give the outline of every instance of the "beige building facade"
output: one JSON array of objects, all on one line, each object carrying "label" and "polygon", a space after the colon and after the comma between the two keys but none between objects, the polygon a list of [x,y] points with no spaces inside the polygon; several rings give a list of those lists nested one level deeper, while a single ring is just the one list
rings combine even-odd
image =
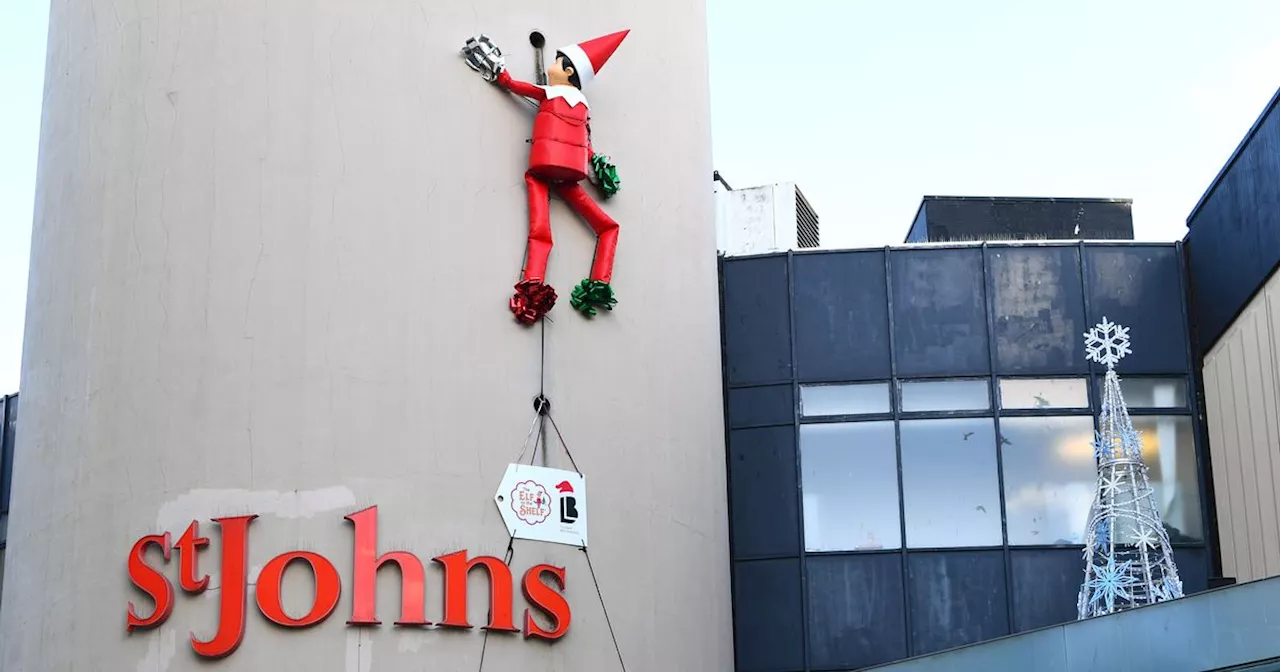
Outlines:
[{"label": "beige building facade", "polygon": [[1203,379],[1217,503],[1217,516],[1224,574],[1245,582],[1280,575],[1280,273],[1271,277],[1204,359]]}]

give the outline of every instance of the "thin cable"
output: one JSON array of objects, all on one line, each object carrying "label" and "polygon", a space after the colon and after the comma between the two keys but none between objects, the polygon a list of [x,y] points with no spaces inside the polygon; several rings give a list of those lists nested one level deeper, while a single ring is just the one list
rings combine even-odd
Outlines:
[{"label": "thin cable", "polygon": [[[542,441],[542,437],[544,433],[545,421],[539,423],[538,435],[534,442],[533,451],[530,460],[530,466],[533,466],[537,458],[538,449]],[[547,416],[539,416],[543,418]]]},{"label": "thin cable", "polygon": [[581,471],[578,467],[570,450],[565,442],[552,414],[548,411],[547,418],[549,419],[561,445],[564,449],[575,471],[580,475],[582,475]]},{"label": "thin cable", "polygon": [[[484,629],[482,640],[482,649],[479,664],[478,672],[482,672],[483,668],[485,655],[487,648],[487,642],[490,629]],[[514,542],[514,537],[509,534],[509,540],[503,563],[509,567],[513,558],[514,550],[513,546]],[[491,604],[488,620],[492,621],[492,606]]]},{"label": "thin cable", "polygon": [[589,569],[605,618],[615,649],[622,671],[626,672],[625,663],[607,610],[600,586],[587,549],[584,545],[581,549],[586,557]]},{"label": "thin cable", "polygon": [[544,416],[535,410],[535,417],[529,429],[525,440],[516,461],[517,464],[522,460],[523,456],[528,449],[529,441],[533,438],[535,430],[538,426],[539,421]]},{"label": "thin cable", "polygon": [[541,322],[540,329],[541,349],[539,369],[540,381],[540,396],[544,396],[545,390],[545,371],[546,349],[545,326],[546,324],[545,319]]}]

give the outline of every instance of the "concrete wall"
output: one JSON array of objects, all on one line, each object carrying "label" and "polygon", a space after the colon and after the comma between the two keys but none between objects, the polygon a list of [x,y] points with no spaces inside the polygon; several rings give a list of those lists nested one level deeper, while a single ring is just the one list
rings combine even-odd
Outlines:
[{"label": "concrete wall", "polygon": [[1280,575],[1280,273],[1270,278],[1204,358],[1203,382],[1209,430],[1223,575],[1246,581]]},{"label": "concrete wall", "polygon": [[[729,670],[732,666],[718,324],[703,3],[676,0],[639,3],[283,0],[265,3],[53,1],[22,383],[23,410],[0,622],[0,667],[8,672],[59,670],[477,670],[482,633],[392,628],[399,604],[395,571],[380,575],[380,628],[349,628],[352,539],[343,515],[377,503],[381,512],[380,550],[406,549],[424,558],[459,549],[502,556],[508,540],[491,495],[525,437],[539,385],[540,333],[517,326],[505,306],[525,248],[524,168],[532,111],[467,70],[457,53],[465,37],[486,31],[508,52],[513,73],[533,79],[529,30],[542,29],[553,46],[629,27],[633,32],[590,88],[595,144],[618,162],[625,188],[605,206],[623,225],[614,283],[621,304],[591,323],[570,310],[567,293],[589,270],[594,238],[558,201],[551,210],[557,242],[549,278],[564,297],[546,328],[546,393],[591,488],[591,557],[629,670]],[[252,527],[248,562],[256,570],[277,553],[302,548],[332,559],[345,583],[337,612],[315,629],[288,631],[270,625],[250,604],[244,644],[212,669],[193,656],[187,633],[209,637],[216,627],[220,540],[211,516],[261,513]],[[585,559],[577,549],[516,542],[511,565],[517,573],[541,561],[566,566],[574,623],[566,638],[550,646],[512,636],[489,636],[484,669],[596,672],[619,666]],[[168,530],[176,536],[195,518],[212,542],[201,561],[216,587],[197,598],[180,595],[168,624],[153,632],[125,634],[126,602],[150,606],[124,574],[129,547],[141,535]],[[287,574],[284,602],[295,616],[309,607],[306,570]],[[440,571],[427,568],[428,619],[440,620]],[[469,607],[473,623],[483,622],[487,606],[477,595]],[[548,464],[567,468],[564,450],[553,446]]]}]

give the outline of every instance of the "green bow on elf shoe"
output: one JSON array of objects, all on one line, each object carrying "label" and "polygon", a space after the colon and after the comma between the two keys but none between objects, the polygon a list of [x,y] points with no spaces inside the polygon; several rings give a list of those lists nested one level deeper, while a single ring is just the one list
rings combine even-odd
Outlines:
[{"label": "green bow on elf shoe", "polygon": [[584,279],[572,290],[570,301],[573,308],[589,317],[597,315],[597,308],[611,311],[617,302],[612,289],[608,283],[598,280]]}]

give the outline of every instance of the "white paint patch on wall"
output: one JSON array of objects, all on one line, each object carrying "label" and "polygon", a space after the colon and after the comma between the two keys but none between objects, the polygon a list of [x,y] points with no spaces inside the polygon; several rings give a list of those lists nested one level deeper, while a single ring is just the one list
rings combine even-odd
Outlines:
[{"label": "white paint patch on wall", "polygon": [[173,627],[163,626],[153,632],[148,640],[148,646],[147,653],[139,662],[136,668],[138,672],[167,672],[176,651],[176,636]]},{"label": "white paint patch on wall", "polygon": [[372,664],[372,646],[365,646],[364,637],[365,632],[363,628],[349,628],[346,634],[345,672],[370,672]]},{"label": "white paint patch on wall", "polygon": [[313,517],[317,514],[352,508],[357,502],[354,492],[344,486],[333,486],[319,489],[282,492],[276,491],[255,491],[239,489],[203,489],[193,490],[163,505],[157,516],[157,528],[179,535],[192,520],[206,521],[212,517],[254,514],[290,519]]},{"label": "white paint patch on wall", "polygon": [[405,629],[398,632],[397,643],[397,649],[398,653],[418,653],[427,642],[429,634]]}]

